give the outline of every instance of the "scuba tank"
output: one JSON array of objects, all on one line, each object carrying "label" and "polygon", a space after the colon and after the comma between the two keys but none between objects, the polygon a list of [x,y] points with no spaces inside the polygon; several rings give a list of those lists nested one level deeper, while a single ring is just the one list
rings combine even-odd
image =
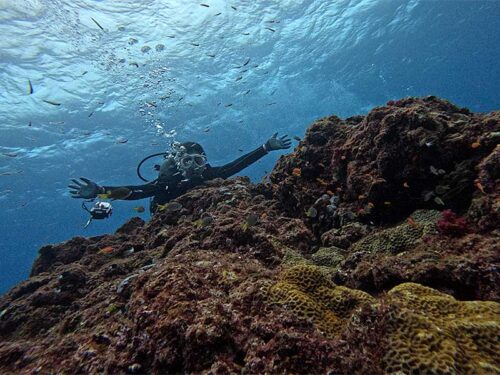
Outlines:
[{"label": "scuba tank", "polygon": [[84,226],[85,229],[89,226],[93,219],[99,220],[109,218],[112,214],[112,206],[109,202],[105,202],[97,201],[90,210],[83,201],[82,208],[88,212],[89,212],[90,216],[87,222]]}]

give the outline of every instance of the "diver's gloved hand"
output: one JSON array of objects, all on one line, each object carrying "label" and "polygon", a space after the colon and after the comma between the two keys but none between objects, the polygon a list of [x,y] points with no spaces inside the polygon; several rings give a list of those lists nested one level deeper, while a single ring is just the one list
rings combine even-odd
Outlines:
[{"label": "diver's gloved hand", "polygon": [[84,183],[72,178],[72,182],[76,185],[67,185],[71,189],[70,192],[73,198],[93,199],[96,198],[99,193],[101,193],[101,187],[92,181],[84,177],[79,177]]},{"label": "diver's gloved hand", "polygon": [[274,150],[284,149],[288,149],[290,147],[291,143],[290,137],[289,139],[287,135],[285,135],[279,138],[276,137],[278,133],[274,133],[272,137],[263,145],[264,149],[268,152]]}]

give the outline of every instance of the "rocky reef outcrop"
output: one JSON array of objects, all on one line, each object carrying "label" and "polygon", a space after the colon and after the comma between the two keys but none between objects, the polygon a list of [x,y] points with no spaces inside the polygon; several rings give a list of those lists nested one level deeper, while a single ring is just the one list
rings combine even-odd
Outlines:
[{"label": "rocky reef outcrop", "polygon": [[500,373],[499,219],[500,207],[500,112],[474,113],[432,96],[391,101],[365,115],[342,119],[332,116],[314,122],[293,152],[281,158],[267,179],[255,185],[245,178],[211,181],[179,197],[147,222],[135,217],[113,234],[90,238],[77,237],[60,244],[42,247],[29,278],[0,298],[0,373],[159,373],[328,373],[333,374]]}]

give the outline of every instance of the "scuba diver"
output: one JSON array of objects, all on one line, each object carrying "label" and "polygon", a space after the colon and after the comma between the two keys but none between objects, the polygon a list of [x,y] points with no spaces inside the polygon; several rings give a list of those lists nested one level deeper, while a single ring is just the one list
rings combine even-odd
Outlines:
[{"label": "scuba diver", "polygon": [[[151,155],[143,159],[137,167],[137,173],[140,178],[148,183],[141,185],[115,186],[100,186],[94,182],[84,177],[80,177],[80,181],[72,178],[73,184],[68,185],[72,197],[92,200],[101,195],[111,199],[136,200],[150,197],[150,212],[154,213],[158,207],[183,194],[191,188],[199,185],[208,180],[219,178],[225,179],[237,173],[258,160],[270,151],[290,148],[291,141],[286,134],[278,138],[276,133],[263,144],[263,145],[225,165],[217,167],[213,167],[207,163],[207,157],[201,145],[195,142],[173,143],[171,151]],[[158,178],[150,182],[141,176],[140,169],[142,163],[148,159],[160,155],[164,156],[163,164],[154,166],[159,172]]]}]

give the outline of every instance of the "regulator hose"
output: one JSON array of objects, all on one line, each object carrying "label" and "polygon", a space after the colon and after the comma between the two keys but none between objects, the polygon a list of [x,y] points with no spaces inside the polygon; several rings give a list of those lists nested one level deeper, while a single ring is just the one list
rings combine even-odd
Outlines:
[{"label": "regulator hose", "polygon": [[159,156],[164,156],[169,154],[166,152],[160,152],[162,153],[158,153],[152,154],[142,159],[139,163],[136,169],[136,172],[139,178],[142,180],[146,182],[149,182],[149,180],[145,179],[142,175],[140,171],[140,169],[143,163],[151,158]]}]

